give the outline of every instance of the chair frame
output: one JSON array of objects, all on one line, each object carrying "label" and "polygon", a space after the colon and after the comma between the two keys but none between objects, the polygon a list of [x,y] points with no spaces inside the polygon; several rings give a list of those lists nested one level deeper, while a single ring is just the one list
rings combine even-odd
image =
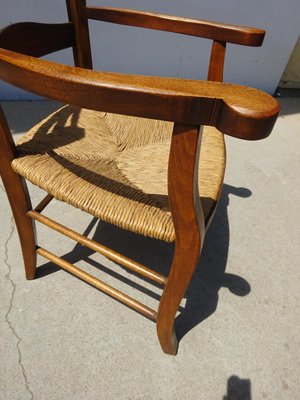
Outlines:
[{"label": "chair frame", "polygon": [[[278,103],[270,96],[259,91],[236,85],[222,83],[226,46],[226,42],[250,46],[261,46],[265,34],[263,30],[123,9],[87,7],[85,0],[67,0],[69,23],[60,24],[16,23],[0,31],[0,79],[43,96],[81,107],[97,110],[163,120],[174,121],[168,168],[168,194],[175,231],[175,252],[168,278],[121,255],[41,214],[53,197],[48,194],[36,208],[32,207],[25,180],[11,169],[11,162],[18,155],[2,109],[0,109],[0,172],[16,223],[22,249],[27,279],[34,279],[36,270],[36,254],[44,257],[156,322],[159,340],[164,353],[177,354],[178,342],[174,328],[175,316],[199,259],[205,235],[213,214],[205,222],[198,194],[197,178],[202,125],[216,126],[222,133],[248,140],[261,139],[269,135],[279,112]],[[213,40],[207,81],[193,81],[180,79],[149,77],[98,72],[92,70],[92,61],[88,27],[88,19],[172,32],[206,38]],[[100,253],[149,279],[165,287],[157,312],[115,289],[37,245],[35,233],[35,220]],[[75,68],[35,58],[68,47],[73,47]]]}]

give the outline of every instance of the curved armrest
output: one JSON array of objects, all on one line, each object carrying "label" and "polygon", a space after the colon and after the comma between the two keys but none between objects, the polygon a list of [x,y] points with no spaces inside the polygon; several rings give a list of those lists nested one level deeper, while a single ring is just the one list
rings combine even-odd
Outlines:
[{"label": "curved armrest", "polygon": [[269,135],[279,112],[279,106],[276,100],[270,96],[258,90],[237,85],[212,82],[170,78],[166,78],[99,72],[76,67],[72,67],[27,56],[0,48],[0,78],[16,86],[40,95],[84,108],[141,117],[171,121],[195,125],[209,125],[217,127],[222,133],[241,138],[251,140],[260,139]]},{"label": "curved armrest", "polygon": [[8,26],[0,30],[0,47],[24,54],[30,55],[35,57],[39,57],[50,53],[70,47],[74,46],[74,36],[73,25],[72,23],[50,24],[30,22],[20,22]]},{"label": "curved armrest", "polygon": [[100,7],[86,7],[86,14],[89,19],[99,20],[109,22],[133,26],[178,33],[231,43],[250,46],[261,46],[265,35],[265,31],[257,28],[245,27],[189,18],[183,18],[176,16],[172,16],[141,11],[125,9]]}]

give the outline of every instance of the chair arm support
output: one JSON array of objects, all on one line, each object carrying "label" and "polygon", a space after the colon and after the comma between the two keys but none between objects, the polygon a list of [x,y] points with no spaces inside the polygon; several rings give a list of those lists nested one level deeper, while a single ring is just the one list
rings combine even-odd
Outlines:
[{"label": "chair arm support", "polygon": [[49,24],[30,22],[23,22],[10,25],[0,30],[0,47],[24,54],[36,57],[40,57],[50,53],[74,46],[74,38],[73,23]]},{"label": "chair arm support", "polygon": [[46,97],[81,107],[96,110],[162,120],[166,120],[193,125],[209,125],[214,126],[224,133],[233,136],[250,140],[260,139],[269,135],[276,120],[279,110],[278,102],[270,96],[258,90],[236,85],[216,82],[198,81],[182,79],[153,77],[93,71],[76,67],[72,67],[20,54],[4,49],[0,49],[0,79],[10,83],[21,88]]},{"label": "chair arm support", "polygon": [[89,19],[99,20],[103,21],[132,26],[178,33],[205,38],[224,42],[228,42],[242,45],[253,46],[261,46],[265,35],[265,31],[261,29],[255,28],[238,26],[203,20],[179,17],[134,10],[114,8],[98,7],[86,7],[86,14]]}]

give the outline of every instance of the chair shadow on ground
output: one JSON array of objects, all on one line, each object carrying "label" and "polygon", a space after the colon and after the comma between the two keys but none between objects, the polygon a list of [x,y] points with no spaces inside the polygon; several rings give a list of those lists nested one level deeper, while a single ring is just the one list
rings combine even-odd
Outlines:
[{"label": "chair shadow on ground", "polygon": [[227,384],[227,392],[225,396],[224,395],[223,400],[251,400],[251,381],[248,379],[241,379],[237,376],[233,375],[228,379]]},{"label": "chair shadow on ground", "polygon": [[[207,234],[201,256],[190,285],[185,296],[185,307],[181,306],[175,322],[176,330],[179,340],[194,327],[216,311],[218,300],[218,292],[221,287],[227,287],[234,295],[243,296],[248,294],[251,289],[249,284],[246,280],[239,276],[225,272],[227,261],[230,237],[228,214],[227,210],[231,195],[243,198],[251,196],[251,191],[245,188],[237,188],[224,184],[221,198],[217,210]],[[87,235],[96,227],[92,239],[130,258],[161,273],[166,276],[171,265],[174,247],[170,244],[153,239],[143,237],[116,227],[93,218],[83,235]],[[153,283],[154,290],[149,289],[121,274],[89,258],[95,252],[77,243],[72,250],[62,257],[73,264],[82,260],[120,280],[134,288],[159,301],[160,295],[155,292],[156,283]],[[48,262],[37,269],[36,277],[40,278],[61,269]]]}]

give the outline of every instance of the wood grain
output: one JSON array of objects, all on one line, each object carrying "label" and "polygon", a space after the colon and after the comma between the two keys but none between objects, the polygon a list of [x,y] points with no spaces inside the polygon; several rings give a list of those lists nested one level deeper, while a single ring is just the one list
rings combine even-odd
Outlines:
[{"label": "wood grain", "polygon": [[198,192],[198,167],[201,136],[199,133],[199,127],[175,123],[172,138],[169,158],[168,175],[168,193],[171,213],[174,222],[175,234],[175,250],[172,265],[162,297],[159,306],[157,318],[157,330],[160,343],[164,351],[169,354],[176,354],[178,345],[175,331],[174,330],[174,321],[178,308],[188,286],[200,255],[201,249],[205,234],[205,224]]},{"label": "wood grain", "polygon": [[175,16],[171,16],[163,14],[158,14],[142,11],[115,8],[101,7],[86,7],[86,14],[89,19],[99,20],[109,22],[126,25],[145,28],[165,31],[183,34],[232,43],[250,46],[261,46],[265,35],[265,31],[261,29],[248,27],[237,26],[215,22]]},{"label": "wood grain", "polygon": [[163,120],[167,120],[195,125],[201,124],[214,126],[224,133],[232,136],[250,140],[262,139],[270,134],[280,109],[277,101],[267,94],[257,90],[237,85],[214,82],[197,81],[173,78],[163,78],[100,72],[77,68],[38,59],[0,48],[0,78],[17,86],[43,96],[81,107],[97,110]]},{"label": "wood grain", "polygon": [[226,46],[226,42],[216,41],[214,41],[212,45],[210,61],[209,65],[208,78],[206,78],[210,81],[221,82],[223,82],[223,74],[225,58]]},{"label": "wood grain", "polygon": [[15,158],[15,146],[13,142],[11,134],[1,107],[0,108],[0,173],[7,196],[13,213],[19,236],[24,262],[26,277],[28,279],[34,279],[36,268],[36,254],[35,249],[36,245],[34,223],[26,214],[31,208],[31,203],[26,184],[23,178],[18,175],[12,170],[11,165],[12,160]]},{"label": "wood grain", "polygon": [[[151,319],[157,322],[157,332],[163,351],[168,354],[176,354],[178,345],[174,324],[176,313],[194,272],[200,255],[206,229],[198,191],[198,168],[201,137],[200,125],[214,125],[220,132],[239,138],[250,140],[262,139],[270,134],[279,112],[278,101],[261,91],[237,85],[222,83],[226,46],[226,42],[250,46],[261,46],[265,33],[263,29],[236,26],[214,22],[125,9],[96,7],[86,7],[86,0],[66,0],[70,23],[63,24],[17,23],[0,31],[0,78],[7,82],[45,97],[88,109],[175,122],[171,142],[168,170],[168,195],[175,232],[175,251],[170,272],[167,278],[91,240],[40,214],[53,197],[48,194],[33,211],[24,179],[12,171],[11,162],[17,156],[14,143],[3,113],[0,107],[0,172],[11,206],[19,233],[27,278],[32,279],[35,274],[37,253],[76,276]],[[183,79],[155,77],[92,71],[92,59],[87,18],[125,25],[189,35],[213,40],[208,76],[209,82]],[[159,306],[158,313],[48,251],[36,246],[34,226],[32,218],[121,264],[134,271],[165,286]],[[76,68],[34,58],[72,46]]]},{"label": "wood grain", "polygon": [[89,33],[88,22],[86,14],[86,0],[66,0],[67,7],[69,20],[72,22],[74,27],[75,41],[73,48],[74,61],[76,66],[91,69],[93,68],[92,62],[92,58],[90,42]]}]

